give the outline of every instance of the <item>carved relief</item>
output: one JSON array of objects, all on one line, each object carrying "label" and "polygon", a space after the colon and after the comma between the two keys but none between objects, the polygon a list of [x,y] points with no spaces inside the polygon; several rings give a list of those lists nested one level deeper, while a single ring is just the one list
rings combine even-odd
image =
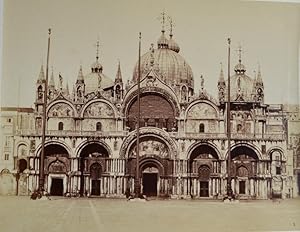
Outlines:
[{"label": "carved relief", "polygon": [[[160,157],[165,158],[168,156],[168,149],[166,145],[160,141],[151,139],[148,140],[140,142],[139,148],[139,152],[140,156],[155,155]],[[136,157],[136,146],[134,146],[134,147],[130,152],[129,157]]]},{"label": "carved relief", "polygon": [[48,113],[48,116],[57,117],[73,117],[74,115],[73,109],[67,104],[65,103],[58,103],[51,107]]},{"label": "carved relief", "polygon": [[57,161],[51,163],[49,167],[49,173],[65,173],[66,171],[66,167],[64,163],[58,160],[55,160]]},{"label": "carved relief", "polygon": [[102,102],[97,102],[93,103],[87,107],[84,113],[84,117],[107,117],[109,118],[114,117],[114,113],[112,108],[107,104]]},{"label": "carved relief", "polygon": [[189,119],[210,118],[216,118],[217,116],[216,110],[214,108],[207,104],[203,103],[199,104],[197,104],[193,106],[192,106],[187,115],[188,120]]}]

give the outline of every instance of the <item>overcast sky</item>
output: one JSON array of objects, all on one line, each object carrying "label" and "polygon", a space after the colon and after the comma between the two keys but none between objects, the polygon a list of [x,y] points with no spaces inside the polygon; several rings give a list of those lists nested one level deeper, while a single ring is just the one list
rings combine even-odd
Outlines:
[{"label": "overcast sky", "polygon": [[221,61],[227,68],[227,38],[231,36],[232,44],[232,69],[238,61],[238,55],[236,51],[240,43],[243,49],[242,60],[247,69],[247,74],[252,77],[260,62],[262,75],[265,86],[265,103],[299,103],[299,72],[300,4],[291,4],[241,1],[158,0],[151,1],[139,0],[84,0],[5,0],[2,12],[3,33],[2,44],[3,52],[1,86],[1,105],[31,107],[35,98],[35,84],[42,64],[46,65],[46,59],[48,28],[52,28],[50,55],[50,67],[53,66],[54,74],[57,82],[59,72],[69,84],[70,90],[75,81],[81,63],[85,74],[90,73],[90,65],[95,61],[96,51],[96,43],[98,36],[100,41],[100,61],[104,67],[103,73],[114,80],[117,70],[117,64],[120,59],[122,73],[125,80],[132,78],[133,69],[138,57],[138,33],[142,32],[142,53],[148,52],[151,43],[156,44],[161,32],[161,25],[158,18],[163,9],[172,17],[175,23],[174,37],[181,49],[180,53],[193,70],[196,92],[199,88],[199,78],[202,74],[205,79],[205,85],[208,92],[217,97],[217,83],[219,75]]}]

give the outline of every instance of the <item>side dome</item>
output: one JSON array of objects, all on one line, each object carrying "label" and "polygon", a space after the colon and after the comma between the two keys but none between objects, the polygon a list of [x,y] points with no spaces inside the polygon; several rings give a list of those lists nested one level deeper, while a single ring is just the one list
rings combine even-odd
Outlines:
[{"label": "side dome", "polygon": [[88,74],[84,77],[85,89],[86,93],[96,92],[99,89],[106,89],[111,88],[114,86],[114,82],[108,77],[104,74],[102,73],[103,69],[103,66],[96,60],[97,61],[93,63],[91,67],[91,70],[92,72]]},{"label": "side dome", "polygon": [[[177,84],[185,84],[189,87],[193,89],[194,87],[194,82],[192,69],[182,56],[177,52],[169,48],[169,41],[163,41],[164,43],[168,42],[168,46],[161,46],[161,43],[158,43],[158,49],[152,49],[155,51],[149,51],[141,57],[141,72],[144,76],[148,71],[151,65],[151,59],[155,58],[154,59],[154,65],[162,81],[169,85]],[[138,76],[138,62],[137,62],[134,69],[133,76],[133,82],[136,83]],[[161,42],[161,37],[158,42]]]},{"label": "side dome", "polygon": [[[230,84],[231,88],[230,89],[230,93],[231,101],[252,101],[253,99],[253,90],[254,80],[250,77],[245,74],[246,70],[245,66],[240,62],[234,68],[235,73],[234,75],[230,77]],[[228,79],[225,84],[228,85]]]}]

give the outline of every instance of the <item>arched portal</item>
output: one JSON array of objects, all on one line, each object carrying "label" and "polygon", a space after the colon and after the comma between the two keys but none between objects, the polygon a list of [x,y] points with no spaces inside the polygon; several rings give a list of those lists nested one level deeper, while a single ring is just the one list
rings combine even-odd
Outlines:
[{"label": "arched portal", "polygon": [[101,144],[96,142],[94,143],[89,143],[81,150],[80,155],[79,169],[80,173],[80,194],[81,196],[90,194],[95,195],[100,195],[101,193],[100,189],[102,173],[106,170],[105,161],[109,156],[109,151]]},{"label": "arched portal", "polygon": [[45,158],[44,162],[45,170],[45,177],[47,181],[46,185],[48,186],[46,188],[51,195],[63,196],[64,193],[67,192],[67,174],[70,170],[70,163],[68,151],[60,144],[48,144],[45,148]]},{"label": "arched portal", "polygon": [[198,144],[192,151],[189,158],[189,168],[190,194],[196,197],[209,197],[218,196],[221,192],[220,185],[221,181],[220,178],[221,166],[219,158],[217,153],[215,149],[209,144]]},{"label": "arched portal", "polygon": [[[231,175],[233,179],[231,184],[234,194],[239,195],[240,198],[246,198],[255,197],[262,194],[265,190],[260,189],[261,192],[258,195],[257,183],[258,181],[263,182],[260,180],[258,180],[257,176],[258,172],[259,160],[258,156],[254,150],[248,146],[241,145],[234,148],[231,152],[231,156],[232,160],[230,169]],[[263,184],[260,185],[263,186]]]}]

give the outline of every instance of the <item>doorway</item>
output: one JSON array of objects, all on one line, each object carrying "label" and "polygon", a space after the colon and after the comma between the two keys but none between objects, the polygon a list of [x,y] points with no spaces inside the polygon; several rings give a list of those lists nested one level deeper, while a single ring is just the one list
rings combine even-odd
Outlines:
[{"label": "doorway", "polygon": [[158,174],[156,173],[143,173],[143,182],[142,180],[143,188],[143,194],[147,196],[157,196],[157,188]]},{"label": "doorway", "polygon": [[200,197],[209,197],[209,182],[207,181],[200,181]]},{"label": "doorway", "polygon": [[52,181],[50,191],[50,195],[57,196],[63,196],[63,179],[59,178],[52,178]]},{"label": "doorway", "polygon": [[99,180],[92,180],[92,186],[91,195],[100,196],[100,187],[101,181]]},{"label": "doorway", "polygon": [[239,181],[239,194],[246,194],[246,181]]}]

